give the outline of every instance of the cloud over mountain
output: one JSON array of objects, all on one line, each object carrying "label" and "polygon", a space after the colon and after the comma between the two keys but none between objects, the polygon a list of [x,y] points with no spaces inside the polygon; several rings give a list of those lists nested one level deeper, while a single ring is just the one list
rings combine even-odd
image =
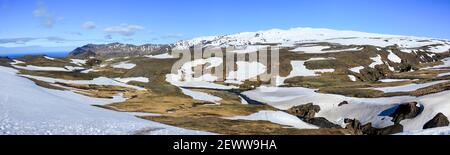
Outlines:
[{"label": "cloud over mountain", "polygon": [[103,29],[105,30],[103,31],[109,34],[117,34],[125,36],[132,36],[138,31],[146,29],[143,26],[137,25],[122,24],[118,26],[114,26]]}]

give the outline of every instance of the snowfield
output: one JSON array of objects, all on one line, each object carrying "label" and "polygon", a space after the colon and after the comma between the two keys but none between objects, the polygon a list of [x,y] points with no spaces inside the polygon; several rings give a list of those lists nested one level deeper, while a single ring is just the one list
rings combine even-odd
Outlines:
[{"label": "snowfield", "polygon": [[[450,102],[448,98],[450,95],[450,91],[445,91],[440,93],[428,95],[420,97],[405,96],[374,98],[361,98],[347,97],[339,95],[317,93],[314,89],[302,88],[301,87],[291,88],[263,87],[248,91],[243,93],[243,94],[255,100],[267,103],[277,108],[285,110],[297,105],[301,105],[309,103],[313,103],[320,106],[321,110],[316,115],[316,117],[323,117],[334,123],[339,124],[344,127],[344,118],[352,118],[360,120],[363,124],[371,122],[374,127],[379,128],[385,127],[393,125],[392,118],[384,114],[387,110],[397,106],[398,104],[411,102],[415,101],[424,106],[424,110],[421,114],[414,118],[401,121],[401,123],[404,127],[404,131],[407,132],[422,129],[423,125],[430,120],[437,114],[441,112],[448,117],[450,116]],[[337,105],[343,101],[347,101],[349,104],[341,106]]]},{"label": "snowfield", "polygon": [[31,81],[16,75],[17,70],[0,66],[0,93],[0,135],[87,135],[124,134],[167,134],[171,135],[182,134],[212,134],[207,132],[188,130],[140,119],[131,114],[112,111],[91,106],[97,104],[106,104],[118,101],[114,99],[100,99],[83,96],[70,91],[62,91],[43,88],[36,85]]},{"label": "snowfield", "polygon": [[145,57],[157,59],[169,59],[176,58],[168,53],[163,53],[165,54],[153,55],[149,55],[145,56]]},{"label": "snowfield", "polygon": [[200,92],[187,89],[181,88],[182,92],[186,95],[191,97],[196,100],[205,101],[214,103],[219,104],[218,102],[222,100],[222,98],[211,95],[207,93]]},{"label": "snowfield", "polygon": [[145,90],[147,89],[136,86],[128,85],[124,83],[108,78],[104,77],[99,77],[92,80],[70,80],[58,79],[45,77],[26,75],[21,75],[21,76],[33,79],[50,83],[55,83],[60,82],[58,83],[77,84],[82,85],[86,84],[103,85],[118,86],[130,88],[138,90]]},{"label": "snowfield", "polygon": [[357,73],[360,73],[360,70],[364,69],[366,67],[360,66],[358,67],[350,68],[350,71]]},{"label": "snowfield", "polygon": [[405,92],[414,91],[423,88],[443,83],[448,82],[448,80],[445,80],[441,81],[436,81],[427,83],[419,84],[410,84],[401,86],[387,87],[373,88],[371,89],[382,91],[386,93],[395,92]]},{"label": "snowfield", "polygon": [[332,69],[325,69],[311,70],[307,69],[305,65],[304,65],[306,61],[294,60],[292,60],[291,63],[292,69],[290,73],[287,77],[278,77],[277,80],[277,85],[283,85],[285,80],[293,77],[304,76],[318,76],[322,73],[330,72],[334,72],[336,70]]},{"label": "snowfield", "polygon": [[112,66],[113,68],[124,69],[132,69],[137,65],[135,64],[134,64],[126,62],[121,62]]},{"label": "snowfield", "polygon": [[131,81],[133,81],[147,83],[149,82],[149,79],[145,77],[130,77],[126,78],[115,78],[113,79],[123,83],[127,83]]},{"label": "snowfield", "polygon": [[249,120],[258,121],[256,120],[269,121],[278,124],[296,128],[301,129],[318,129],[318,127],[304,122],[297,117],[282,111],[259,111],[258,113],[252,114],[248,116],[242,116],[228,117],[225,119],[238,120]]},{"label": "snowfield", "polygon": [[[262,44],[278,44],[281,46],[289,47],[299,43],[315,43],[322,42],[335,43],[343,45],[371,45],[385,48],[384,47],[396,45],[404,49],[418,48],[423,46],[434,45],[438,45],[429,49],[435,53],[448,52],[450,48],[449,41],[445,40],[422,37],[378,34],[352,31],[338,30],[319,28],[293,28],[291,29],[276,29],[254,32],[245,32],[236,34],[217,36],[212,36],[200,37],[189,40],[178,41],[175,45],[175,49],[187,49],[192,46],[198,46],[206,43],[203,47],[220,47],[237,46],[237,47],[249,45]],[[322,53],[325,51],[321,51],[326,47],[311,47],[309,49],[296,49],[293,51],[309,51],[315,53]],[[304,48],[309,48],[309,47],[301,47]]]},{"label": "snowfield", "polygon": [[79,66],[85,65],[87,62],[87,60],[75,59],[71,59],[71,63]]},{"label": "snowfield", "polygon": [[34,71],[52,71],[67,72],[71,72],[77,70],[82,70],[85,69],[81,67],[65,66],[64,68],[60,67],[43,67],[31,65],[24,66],[12,65],[14,67],[20,69]]}]

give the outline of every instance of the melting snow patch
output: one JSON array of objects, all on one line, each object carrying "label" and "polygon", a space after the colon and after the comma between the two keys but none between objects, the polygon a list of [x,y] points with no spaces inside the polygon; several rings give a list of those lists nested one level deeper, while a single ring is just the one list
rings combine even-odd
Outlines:
[{"label": "melting snow patch", "polygon": [[308,46],[306,47],[298,47],[290,51],[295,52],[313,53],[328,53],[322,50],[330,48],[329,46]]},{"label": "melting snow patch", "polygon": [[196,100],[205,101],[214,103],[219,104],[217,103],[223,99],[209,94],[207,93],[195,91],[183,88],[181,88],[182,92],[186,95],[191,97]]},{"label": "melting snow patch", "polygon": [[320,73],[334,72],[336,70],[332,69],[323,69],[311,70],[307,69],[305,65],[304,66],[305,61],[301,61],[293,60],[291,63],[292,69],[290,73],[287,77],[277,77],[277,85],[282,85],[286,79],[294,77],[305,76],[316,76],[320,75]]},{"label": "melting snow patch", "polygon": [[384,83],[393,82],[398,82],[407,81],[411,81],[411,79],[382,79],[378,81],[381,82],[386,82]]},{"label": "melting snow patch", "polygon": [[14,59],[13,61],[15,61],[10,63],[12,65],[22,64],[25,64],[25,62]]},{"label": "melting snow patch", "polygon": [[358,67],[350,68],[350,71],[357,73],[360,73],[360,70],[364,69],[366,67],[360,66]]},{"label": "melting snow patch", "polygon": [[396,63],[401,63],[402,61],[403,60],[390,50],[388,50],[389,52],[388,59],[393,62]]},{"label": "melting snow patch", "polygon": [[88,84],[99,85],[103,85],[118,86],[130,88],[140,90],[147,90],[144,88],[138,87],[136,86],[128,85],[124,83],[116,81],[112,79],[104,77],[99,77],[92,80],[68,80],[51,78],[47,77],[43,77],[27,75],[23,75],[21,76],[25,77],[42,81],[50,83],[55,83],[59,82],[60,83],[77,84],[81,85]]},{"label": "melting snow patch", "polygon": [[126,62],[121,62],[112,66],[113,68],[126,69],[132,69],[137,65],[135,64],[134,64]]},{"label": "melting snow patch", "polygon": [[246,116],[241,116],[229,117],[225,119],[238,120],[247,120],[258,121],[256,120],[269,121],[278,124],[292,127],[300,129],[318,129],[318,127],[304,122],[297,117],[282,111],[260,111],[260,112]]},{"label": "melting snow patch", "polygon": [[168,53],[163,53],[165,54],[153,55],[144,56],[146,57],[156,59],[170,59],[175,58],[173,56]]},{"label": "melting snow patch", "polygon": [[34,71],[54,71],[67,72],[71,72],[78,69],[82,69],[81,68],[77,68],[69,66],[66,66],[66,68],[58,67],[44,67],[36,66],[32,65],[22,66],[13,65],[13,67],[20,69]]},{"label": "melting snow patch", "polygon": [[252,78],[256,78],[257,76],[266,72],[266,66],[261,63],[257,62],[250,62],[238,61],[237,63],[236,61],[237,67],[237,71],[232,71],[229,73],[228,74],[227,80],[233,80],[241,82]]},{"label": "melting snow patch", "polygon": [[328,60],[334,60],[337,58],[331,57],[324,58],[322,57],[317,57],[315,58],[311,58],[307,60],[306,59],[306,63],[308,61],[313,61]]},{"label": "melting snow patch", "polygon": [[442,81],[436,81],[427,83],[419,84],[411,84],[400,86],[389,87],[373,88],[369,88],[371,89],[378,90],[382,91],[386,93],[395,92],[405,92],[414,91],[423,88],[447,82],[450,80],[444,80]]},{"label": "melting snow patch", "polygon": [[147,83],[149,82],[149,79],[145,77],[130,77],[126,78],[115,78],[113,79],[123,83],[127,83],[131,81],[133,81]]},{"label": "melting snow patch", "polygon": [[73,59],[71,59],[71,63],[76,65],[81,66],[86,64],[87,60]]},{"label": "melting snow patch", "polygon": [[356,80],[357,82],[357,78],[353,75],[348,75],[348,76],[350,80],[355,82]]},{"label": "melting snow patch", "polygon": [[381,65],[385,63],[383,62],[381,56],[379,55],[376,56],[378,57],[371,58],[374,62],[373,63],[369,65],[369,67],[374,68],[375,68],[376,65]]},{"label": "melting snow patch", "polygon": [[45,56],[43,57],[49,60],[54,60],[56,59],[51,57]]},{"label": "melting snow patch", "polygon": [[0,66],[0,81],[4,81],[0,85],[0,121],[0,134],[17,135],[106,135],[117,134],[121,135],[128,134],[168,134],[172,135],[185,134],[212,134],[207,132],[188,130],[159,123],[140,119],[130,114],[118,112],[96,107],[91,105],[108,104],[118,101],[114,99],[103,99],[88,97],[69,91],[53,90],[37,86],[34,82],[16,75],[17,70]]}]

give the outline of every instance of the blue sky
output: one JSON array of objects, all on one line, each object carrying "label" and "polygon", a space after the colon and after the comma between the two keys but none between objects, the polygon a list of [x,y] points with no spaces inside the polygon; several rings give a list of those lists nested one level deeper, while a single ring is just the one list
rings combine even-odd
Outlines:
[{"label": "blue sky", "polygon": [[17,51],[34,47],[44,50],[70,50],[75,47],[90,43],[102,43],[119,42],[136,44],[153,43],[172,43],[178,40],[208,35],[230,34],[239,32],[264,30],[274,28],[310,27],[392,34],[408,35],[450,39],[450,1],[446,0],[324,0],[167,0],[0,0],[0,53],[6,50]]}]

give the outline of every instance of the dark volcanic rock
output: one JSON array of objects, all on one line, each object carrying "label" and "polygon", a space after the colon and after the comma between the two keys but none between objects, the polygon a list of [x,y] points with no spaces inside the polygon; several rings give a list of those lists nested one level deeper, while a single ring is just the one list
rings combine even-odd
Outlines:
[{"label": "dark volcanic rock", "polygon": [[308,104],[297,106],[291,108],[287,110],[287,113],[289,113],[296,116],[300,119],[310,124],[315,125],[321,128],[342,128],[341,126],[333,123],[322,117],[315,117],[315,114],[320,111],[320,106],[316,105],[315,105],[312,103],[308,103]]},{"label": "dark volcanic rock", "polygon": [[312,118],[304,120],[306,122],[317,126],[321,128],[342,128],[341,126],[333,123],[322,117],[314,117],[316,118]]},{"label": "dark volcanic rock", "polygon": [[416,102],[410,102],[412,103],[407,103],[399,105],[395,111],[389,116],[394,118],[392,120],[395,124],[399,124],[401,120],[414,118],[417,116],[423,111],[423,107],[419,104]]},{"label": "dark volcanic rock", "polygon": [[308,103],[308,104],[296,106],[291,108],[287,110],[287,112],[301,118],[309,119],[310,118],[314,118],[316,113],[320,111],[320,106],[316,105],[313,105],[313,103]]},{"label": "dark volcanic rock", "polygon": [[345,105],[350,104],[346,101],[344,101],[338,104],[339,107]]},{"label": "dark volcanic rock", "polygon": [[92,56],[98,57],[101,58],[122,57],[131,56],[141,56],[146,55],[166,53],[169,52],[172,47],[172,45],[166,44],[147,44],[138,46],[129,44],[113,43],[111,44],[98,45],[90,44],[86,45],[82,47],[77,48],[74,50],[69,54],[71,57],[82,58],[86,58]]},{"label": "dark volcanic rock", "polygon": [[398,133],[403,132],[403,126],[400,124],[394,124],[394,125],[383,128],[374,128],[371,123],[370,123],[363,125],[358,120],[354,119],[345,119],[344,122],[347,123],[346,129],[348,129],[353,130],[354,134],[360,135],[364,134],[365,135],[387,135],[394,134]]},{"label": "dark volcanic rock", "polygon": [[449,126],[449,121],[447,117],[443,114],[442,113],[438,113],[435,117],[426,123],[423,128],[424,129],[434,128],[439,127]]}]

